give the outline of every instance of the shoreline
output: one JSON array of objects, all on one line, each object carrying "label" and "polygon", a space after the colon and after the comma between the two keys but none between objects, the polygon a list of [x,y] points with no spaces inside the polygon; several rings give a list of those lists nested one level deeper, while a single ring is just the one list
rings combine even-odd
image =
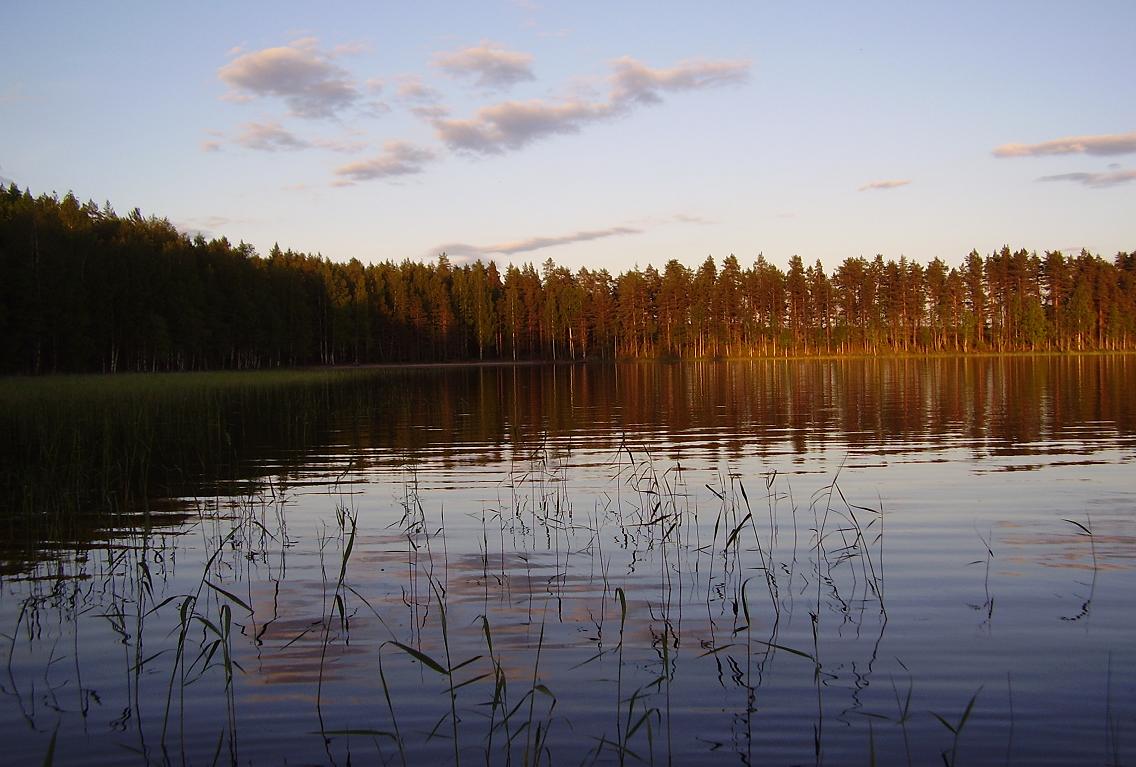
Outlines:
[{"label": "shoreline", "polygon": [[172,371],[62,372],[31,374],[0,375],[0,383],[57,381],[67,379],[116,380],[131,378],[172,378],[215,375],[224,376],[260,376],[341,373],[355,371],[450,369],[475,368],[525,368],[551,366],[603,365],[634,365],[732,364],[748,362],[841,362],[942,360],[955,359],[996,359],[1136,357],[1136,350],[1046,351],[885,353],[768,355],[686,358],[593,358],[570,360],[469,360],[426,362],[398,362],[233,369],[220,368],[216,369]]}]

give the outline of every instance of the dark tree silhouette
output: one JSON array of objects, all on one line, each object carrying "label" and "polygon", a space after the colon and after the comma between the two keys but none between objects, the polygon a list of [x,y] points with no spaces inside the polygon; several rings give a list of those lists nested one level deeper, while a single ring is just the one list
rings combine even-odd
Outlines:
[{"label": "dark tree silhouette", "polygon": [[275,246],[263,257],[248,244],[184,235],[164,219],[143,216],[137,209],[121,217],[109,205],[81,204],[74,195],[35,197],[13,185],[0,190],[0,372],[26,374],[80,371],[153,371],[432,361],[615,358],[694,358],[795,355],[1121,350],[1136,349],[1136,253],[1119,253],[1110,261],[1084,251],[1071,257],[1056,250],[1040,255],[1004,246],[984,257],[974,250],[956,267],[936,258],[926,265],[906,259],[848,257],[829,275],[819,261],[808,267],[795,255],[784,272],[760,255],[747,267],[732,253],[719,263],[709,256],[694,271],[673,259],[660,272],[650,265],[613,276],[606,269],[572,272],[549,259],[537,270],[532,264],[508,265],[502,273],[494,262],[452,263],[445,253],[432,262],[341,263]]}]

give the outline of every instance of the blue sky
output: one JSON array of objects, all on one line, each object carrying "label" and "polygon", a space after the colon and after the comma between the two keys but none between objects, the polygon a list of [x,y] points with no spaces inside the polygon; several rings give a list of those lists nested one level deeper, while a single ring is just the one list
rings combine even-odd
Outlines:
[{"label": "blue sky", "polygon": [[1136,246],[1136,2],[778,3],[334,3],[57,3],[8,0],[0,10],[0,177],[38,193],[55,191],[167,217],[182,229],[249,242],[264,254],[274,243],[344,261],[431,259],[444,249],[454,261],[472,258],[622,269],[676,259],[692,266],[733,253],[746,265],[760,253],[782,267],[794,253],[833,268],[847,256],[960,260],[972,248],[1087,249],[1107,257]]}]

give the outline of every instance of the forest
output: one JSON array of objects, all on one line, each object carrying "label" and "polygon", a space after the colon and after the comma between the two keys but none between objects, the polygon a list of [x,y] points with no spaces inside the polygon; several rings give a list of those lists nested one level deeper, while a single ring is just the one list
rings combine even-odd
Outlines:
[{"label": "forest", "polygon": [[746,267],[732,254],[719,261],[709,256],[694,270],[675,260],[614,275],[604,269],[571,271],[548,260],[540,264],[452,263],[443,253],[431,264],[412,260],[366,264],[274,248],[260,256],[250,245],[183,234],[164,218],[116,214],[109,204],[80,203],[73,194],[35,196],[12,185],[0,191],[0,374],[267,368],[285,366],[496,360],[660,359],[1045,351],[1112,351],[1136,349],[1136,250],[1107,259],[1090,253],[1030,252],[1005,246],[984,256],[974,249],[957,264],[851,256],[830,270],[794,255],[785,271],[760,256]]}]

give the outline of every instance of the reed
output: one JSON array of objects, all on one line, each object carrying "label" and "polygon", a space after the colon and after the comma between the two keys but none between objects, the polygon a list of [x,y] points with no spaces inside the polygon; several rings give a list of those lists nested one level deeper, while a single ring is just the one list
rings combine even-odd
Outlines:
[{"label": "reed", "polygon": [[[412,464],[377,525],[374,498],[351,496],[351,482],[367,470],[363,456],[329,470],[325,491],[309,489],[323,526],[303,556],[320,558],[309,601],[293,595],[295,628],[282,640],[263,596],[253,599],[251,568],[270,545],[291,549],[285,508],[291,493],[286,479],[259,480],[238,497],[200,501],[189,530],[201,536],[201,557],[173,574],[157,566],[186,550],[183,542],[163,543],[161,524],[138,524],[132,546],[105,555],[106,583],[127,584],[116,595],[108,585],[79,597],[80,570],[46,583],[13,614],[8,675],[17,676],[19,650],[33,643],[53,608],[88,631],[91,624],[123,644],[133,688],[130,717],[138,728],[130,747],[145,761],[243,763],[257,758],[242,723],[246,673],[274,654],[307,645],[312,651],[312,684],[303,686],[311,732],[321,738],[327,762],[365,761],[372,745],[378,761],[537,765],[557,763],[558,747],[591,762],[680,763],[691,754],[692,722],[702,722],[685,696],[697,689],[697,705],[712,709],[714,740],[702,755],[758,763],[772,736],[761,719],[782,705],[798,707],[812,728],[811,754],[799,747],[793,757],[833,762],[846,757],[849,738],[860,748],[856,760],[918,762],[926,738],[948,764],[962,763],[981,687],[956,717],[934,712],[914,695],[915,678],[898,659],[905,676],[872,671],[887,622],[883,501],[875,508],[850,503],[835,476],[798,509],[786,477],[772,470],[753,479],[725,467],[703,484],[695,469],[664,461],[625,438],[611,464],[614,486],[586,509],[572,490],[572,464],[543,440],[517,451],[514,469],[498,487],[498,505],[470,513],[476,521],[464,552],[454,545],[462,515],[436,509]],[[1105,698],[1105,750],[1115,762],[1123,756],[1110,669]],[[206,732],[186,716],[208,685],[221,731]],[[160,729],[144,723],[149,675],[164,678]],[[784,701],[769,693],[769,679],[792,683],[814,697]],[[344,690],[358,696],[363,726],[342,720]],[[985,592],[989,604],[994,541],[980,534],[985,553]],[[1098,567],[1095,537],[1089,520],[1074,525]],[[75,606],[65,615],[59,583],[73,577]],[[341,656],[347,669],[366,668],[365,679],[333,673]],[[857,646],[861,630],[879,631],[874,647]],[[81,642],[74,636],[77,687]],[[348,646],[364,660],[349,665]],[[58,666],[47,657],[44,679]]]},{"label": "reed", "polygon": [[340,502],[335,509],[336,520],[342,547],[342,551],[335,586],[322,620],[322,634],[316,695],[316,707],[321,729],[324,730],[323,703],[323,692],[327,653],[331,640],[331,629],[336,612],[339,616],[340,632],[347,633],[348,621],[344,595],[347,591],[346,577],[358,527],[357,512],[353,512]]},{"label": "reed", "polygon": [[949,767],[953,767],[957,763],[959,742],[964,728],[972,713],[979,694],[981,694],[981,686],[972,696],[964,708],[957,722],[952,723],[942,715],[935,712],[930,712],[952,735],[952,741],[949,751],[942,751],[943,762]]}]

